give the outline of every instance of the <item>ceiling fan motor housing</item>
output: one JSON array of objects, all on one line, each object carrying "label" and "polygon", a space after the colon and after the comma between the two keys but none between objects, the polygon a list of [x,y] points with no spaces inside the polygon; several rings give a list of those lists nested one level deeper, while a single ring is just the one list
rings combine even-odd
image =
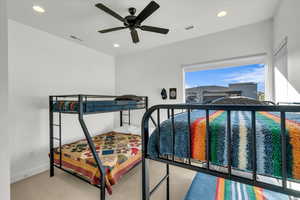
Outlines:
[{"label": "ceiling fan motor housing", "polygon": [[127,27],[131,28],[135,28],[139,25],[136,20],[136,16],[130,15],[131,16],[126,16],[124,21],[124,25]]},{"label": "ceiling fan motor housing", "polygon": [[131,6],[128,10],[130,14],[130,15],[125,17],[124,24],[125,26],[130,28],[131,29],[137,28],[140,24],[141,23],[138,23],[136,19],[137,17],[135,16],[136,10],[136,8],[132,7]]}]

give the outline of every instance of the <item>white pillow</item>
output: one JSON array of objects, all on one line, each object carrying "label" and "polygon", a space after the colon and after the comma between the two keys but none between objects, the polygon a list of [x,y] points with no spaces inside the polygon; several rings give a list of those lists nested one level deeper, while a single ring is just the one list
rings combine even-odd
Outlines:
[{"label": "white pillow", "polygon": [[136,126],[132,125],[125,125],[114,129],[113,131],[123,133],[129,133],[139,135],[141,135],[141,127]]}]

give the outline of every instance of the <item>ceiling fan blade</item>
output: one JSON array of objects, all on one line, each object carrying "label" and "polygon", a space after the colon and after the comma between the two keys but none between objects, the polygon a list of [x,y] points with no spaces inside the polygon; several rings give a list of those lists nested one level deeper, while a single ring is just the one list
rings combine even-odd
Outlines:
[{"label": "ceiling fan blade", "polygon": [[125,19],[115,12],[109,8],[104,5],[105,4],[99,3],[95,5],[96,7],[100,9],[114,17],[119,20],[123,22],[125,21]]},{"label": "ceiling fan blade", "polygon": [[155,3],[157,2],[151,1],[141,12],[137,17],[136,20],[140,23],[141,23],[152,14],[160,7],[159,4]]},{"label": "ceiling fan blade", "polygon": [[116,27],[114,28],[106,29],[98,31],[100,33],[106,33],[120,30],[128,28],[126,27]]},{"label": "ceiling fan blade", "polygon": [[134,43],[138,43],[139,42],[139,38],[138,33],[136,30],[137,29],[133,29],[132,31],[131,29],[131,34],[132,40]]},{"label": "ceiling fan blade", "polygon": [[150,26],[141,26],[140,29],[144,31],[148,31],[162,34],[168,34],[169,30],[169,29],[162,28]]}]

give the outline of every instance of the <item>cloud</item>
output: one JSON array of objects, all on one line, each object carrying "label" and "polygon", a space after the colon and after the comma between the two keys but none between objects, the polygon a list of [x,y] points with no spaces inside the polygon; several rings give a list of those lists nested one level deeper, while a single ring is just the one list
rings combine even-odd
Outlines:
[{"label": "cloud", "polygon": [[194,84],[196,85],[191,85],[187,83],[185,85],[185,89],[192,88],[200,86],[198,85]]},{"label": "cloud", "polygon": [[185,86],[186,89],[191,88],[192,88],[192,86],[186,83]]},{"label": "cloud", "polygon": [[232,73],[225,78],[224,81],[224,82],[231,83],[252,82],[259,83],[264,83],[265,79],[265,74],[264,76],[265,71],[264,67],[260,67],[258,68],[253,68],[253,69],[241,72]]}]

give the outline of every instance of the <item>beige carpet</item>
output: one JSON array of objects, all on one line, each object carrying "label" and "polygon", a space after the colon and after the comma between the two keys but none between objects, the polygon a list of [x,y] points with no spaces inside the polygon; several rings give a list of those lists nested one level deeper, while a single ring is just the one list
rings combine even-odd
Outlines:
[{"label": "beige carpet", "polygon": [[[88,184],[70,175],[59,170],[56,170],[54,178],[49,178],[49,173],[48,171],[11,185],[11,190],[12,200],[99,200],[99,189]],[[120,182],[113,186],[113,193],[111,196],[107,195],[108,200],[141,200],[141,166],[138,166],[123,177]],[[172,200],[182,200],[184,197],[189,187],[195,173],[191,171],[175,167],[170,167],[171,178],[170,176],[171,188],[170,192]],[[152,186],[159,181],[165,171],[165,165],[155,162],[150,162],[150,181]],[[165,183],[156,192],[151,199],[156,200],[165,200]]]}]

